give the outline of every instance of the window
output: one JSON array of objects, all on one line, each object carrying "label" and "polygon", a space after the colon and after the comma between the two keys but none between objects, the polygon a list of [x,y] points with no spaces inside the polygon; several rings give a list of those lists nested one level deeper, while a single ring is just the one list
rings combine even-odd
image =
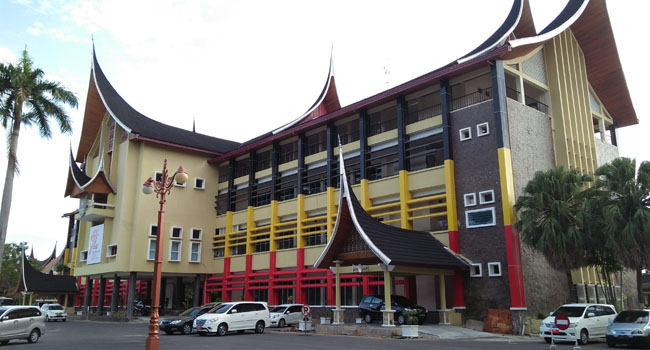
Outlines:
[{"label": "window", "polygon": [[463,141],[468,140],[472,138],[471,130],[472,129],[468,127],[459,130],[460,137],[460,141]]},{"label": "window", "polygon": [[205,179],[201,178],[194,178],[194,189],[205,189]]},{"label": "window", "polygon": [[221,227],[223,228],[218,228],[215,230],[215,234],[218,235],[222,235],[226,233],[226,231],[225,227]]},{"label": "window", "polygon": [[485,123],[478,124],[476,127],[477,130],[476,131],[478,137],[489,135],[490,131],[489,130],[489,123],[485,122]]},{"label": "window", "polygon": [[190,245],[190,249],[189,256],[190,254],[189,262],[200,262],[201,248],[201,243],[197,242],[191,242]]},{"label": "window", "polygon": [[219,165],[218,172],[219,176],[218,177],[218,181],[219,183],[226,182],[229,180],[230,171],[230,167],[228,163],[227,162]]},{"label": "window", "polygon": [[213,257],[215,258],[224,257],[225,255],[225,253],[224,248],[215,248],[217,249],[213,249]]},{"label": "window", "polygon": [[81,251],[80,254],[80,261],[86,261],[87,259],[88,253],[87,249],[86,251]]},{"label": "window", "polygon": [[278,163],[281,164],[297,159],[297,141],[294,141],[289,143],[280,145],[279,148],[278,157],[279,155]]},{"label": "window", "polygon": [[202,236],[202,229],[198,229],[194,228],[191,231],[191,235],[190,239],[195,240],[201,240]]},{"label": "window", "polygon": [[493,190],[485,190],[487,191],[483,191],[479,192],[479,200],[480,204],[486,204],[495,203],[494,192]]},{"label": "window", "polygon": [[174,239],[178,239],[182,238],[182,228],[180,227],[175,227],[173,226],[171,227],[170,238]]},{"label": "window", "polygon": [[[279,239],[278,242],[278,250],[287,249],[291,249],[295,247],[295,238],[286,238],[282,239]],[[294,232],[295,234],[295,231],[291,231]]]},{"label": "window", "polygon": [[181,253],[181,241],[170,241],[170,246],[169,261],[180,261]]},{"label": "window", "polygon": [[157,181],[162,181],[162,173],[163,172],[155,171],[153,177],[154,180]]},{"label": "window", "polygon": [[271,167],[271,150],[266,150],[268,151],[261,152],[256,154],[256,162],[255,171],[259,171],[264,170]]},{"label": "window", "polygon": [[254,248],[254,252],[266,252],[270,250],[270,243],[267,239],[267,241],[260,242],[256,242]]},{"label": "window", "polygon": [[465,207],[471,206],[475,206],[476,204],[476,194],[474,193],[467,193],[465,194],[464,195],[464,203]]},{"label": "window", "polygon": [[149,234],[150,237],[157,237],[158,232],[157,227],[157,225],[152,225],[154,224],[150,225]]},{"label": "window", "polygon": [[470,277],[482,277],[482,264],[478,263],[472,263],[470,269]]},{"label": "window", "polygon": [[109,257],[113,257],[117,255],[117,244],[112,244],[114,245],[108,245],[106,251],[106,256]]},{"label": "window", "polygon": [[217,209],[217,215],[219,215],[226,214],[229,209],[229,201],[228,190],[226,189],[221,189],[218,193],[216,200],[217,204],[216,211]]},{"label": "window", "polygon": [[147,256],[147,260],[151,260],[151,261],[155,260],[156,246],[157,240],[155,239],[149,239],[148,246]]},{"label": "window", "polygon": [[494,207],[489,208],[473,210],[468,210],[465,212],[466,220],[466,228],[474,228],[490,226],[496,226],[495,216],[495,212]]},{"label": "window", "polygon": [[246,254],[246,247],[245,245],[241,245],[239,246],[231,247],[231,255],[235,256],[236,255],[242,255]]},{"label": "window", "polygon": [[490,277],[497,277],[502,275],[501,270],[501,263],[499,262],[491,262],[489,263],[488,264],[488,273]]}]

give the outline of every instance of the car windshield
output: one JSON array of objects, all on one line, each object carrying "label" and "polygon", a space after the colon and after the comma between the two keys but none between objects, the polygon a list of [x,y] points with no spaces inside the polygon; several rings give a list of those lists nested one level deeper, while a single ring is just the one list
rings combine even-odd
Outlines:
[{"label": "car windshield", "polygon": [[623,311],[617,315],[613,322],[616,323],[631,323],[646,324],[649,320],[649,316],[647,311]]},{"label": "car windshield", "polygon": [[63,307],[60,305],[56,304],[52,304],[50,305],[49,306],[49,310],[63,310]]},{"label": "car windshield", "polygon": [[556,316],[559,314],[563,314],[567,316],[568,317],[580,317],[583,315],[585,308],[584,306],[561,306],[561,307],[554,311],[551,315],[552,316]]},{"label": "car windshield", "polygon": [[404,307],[413,307],[415,304],[410,300],[405,297],[401,296],[391,296],[392,302]]},{"label": "car windshield", "polygon": [[179,316],[194,316],[202,309],[199,307],[194,307],[186,310],[179,314]]},{"label": "car windshield", "polygon": [[220,304],[208,312],[210,313],[223,314],[227,312],[232,306],[234,304]]},{"label": "car windshield", "polygon": [[0,307],[0,315],[1,315],[7,310],[9,309],[6,307]]},{"label": "car windshield", "polygon": [[286,309],[288,307],[284,306],[275,306],[277,307],[273,307],[270,311],[272,313],[283,313]]}]

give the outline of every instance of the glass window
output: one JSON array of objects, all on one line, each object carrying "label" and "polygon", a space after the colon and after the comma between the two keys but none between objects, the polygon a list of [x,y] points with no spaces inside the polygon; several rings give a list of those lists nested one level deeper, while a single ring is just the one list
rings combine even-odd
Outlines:
[{"label": "glass window", "polygon": [[148,250],[147,256],[147,260],[155,260],[156,246],[156,239],[149,239]]},{"label": "glass window", "polygon": [[439,166],[444,164],[444,148],[442,130],[440,129],[410,135],[405,146],[405,156],[408,169],[412,171]]},{"label": "glass window", "polygon": [[255,171],[259,171],[264,170],[271,167],[271,150],[266,150],[268,151],[261,152],[256,155],[256,166]]},{"label": "glass window", "polygon": [[336,131],[341,141],[342,145],[353,142],[359,140],[359,122],[358,118],[345,123],[336,126]]},{"label": "glass window", "polygon": [[182,228],[180,227],[172,227],[171,230],[170,238],[180,239],[182,236]]},{"label": "glass window", "polygon": [[195,242],[191,242],[190,249],[190,262],[198,262],[200,261],[200,257],[201,243]]},{"label": "glass window", "polygon": [[387,131],[392,130],[397,128],[397,120],[396,107],[392,106],[383,110],[368,115],[368,136],[373,136]]},{"label": "glass window", "polygon": [[305,153],[306,156],[318,153],[324,151],[326,148],[326,130],[310,135],[306,136],[305,139],[306,146]]},{"label": "glass window", "polygon": [[297,141],[295,141],[285,144],[279,146],[279,159],[278,163],[281,164],[289,162],[293,160],[297,159]]},{"label": "glass window", "polygon": [[171,241],[170,244],[170,252],[169,261],[180,261],[181,249],[181,242],[179,241]]}]

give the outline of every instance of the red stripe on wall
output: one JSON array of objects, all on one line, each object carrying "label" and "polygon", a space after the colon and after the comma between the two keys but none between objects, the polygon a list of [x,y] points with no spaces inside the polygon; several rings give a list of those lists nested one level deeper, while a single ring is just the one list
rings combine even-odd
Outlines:
[{"label": "red stripe on wall", "polygon": [[511,225],[504,225],[505,232],[508,270],[511,301],[511,307],[516,308],[526,308],[521,262],[520,247],[518,234]]}]

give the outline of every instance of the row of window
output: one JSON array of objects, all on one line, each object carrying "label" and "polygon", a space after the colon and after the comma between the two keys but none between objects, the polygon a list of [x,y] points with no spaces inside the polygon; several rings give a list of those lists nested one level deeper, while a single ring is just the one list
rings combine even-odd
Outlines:
[{"label": "row of window", "polygon": [[[170,231],[170,239],[182,239],[183,231],[182,227],[175,226],[171,226]],[[202,240],[202,229],[196,228],[190,228],[190,240]],[[150,225],[149,234],[150,237],[157,237],[158,233],[158,229],[157,225]]]},{"label": "row of window", "polygon": [[[169,245],[168,261],[173,262],[180,262],[182,257],[182,241],[172,240]],[[188,251],[189,257],[188,261],[192,263],[196,263],[200,262],[201,258],[201,242],[190,242],[190,246]],[[147,260],[151,261],[155,260],[155,256],[157,240],[154,238],[148,240]]]},{"label": "row of window", "polygon": [[[487,262],[488,274],[489,277],[497,277],[502,276],[501,266],[501,262]],[[470,277],[483,277],[482,265],[481,263],[472,263],[470,270]]]},{"label": "row of window", "polygon": [[[489,135],[490,131],[489,128],[489,124],[490,123],[486,122],[485,123],[477,124],[476,127],[476,133],[477,137],[481,137],[484,136]],[[471,127],[467,127],[459,130],[460,141],[464,141],[472,139],[472,129]]]},{"label": "row of window", "polygon": [[[205,189],[205,179],[196,177],[194,178],[193,187],[195,189],[199,189],[201,190]],[[155,171],[154,174],[153,178],[157,181],[162,181],[162,172],[158,171]],[[181,187],[186,187],[186,184],[180,184],[174,181],[174,186]]]}]

